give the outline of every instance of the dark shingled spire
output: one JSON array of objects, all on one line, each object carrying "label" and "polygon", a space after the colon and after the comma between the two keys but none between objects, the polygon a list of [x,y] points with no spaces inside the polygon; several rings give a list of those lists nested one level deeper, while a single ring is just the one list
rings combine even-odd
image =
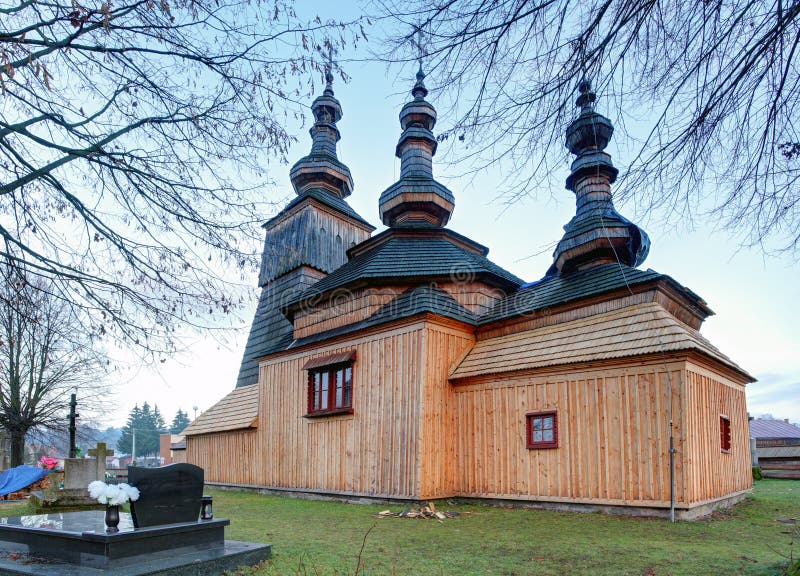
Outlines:
[{"label": "dark shingled spire", "polygon": [[414,99],[403,106],[399,116],[403,131],[396,147],[396,156],[401,159],[401,168],[400,179],[381,194],[379,207],[383,223],[391,227],[413,226],[422,223],[444,226],[448,222],[454,207],[454,196],[448,189],[433,178],[432,167],[432,159],[437,147],[437,141],[432,132],[437,116],[435,108],[424,99],[428,92],[424,84],[425,76],[420,65],[412,92]]},{"label": "dark shingled spire", "polygon": [[340,136],[335,124],[342,116],[341,106],[334,96],[332,85],[333,77],[328,65],[325,92],[312,103],[315,122],[311,129],[312,145],[310,154],[296,163],[289,174],[298,196],[280,212],[264,224],[265,236],[259,284],[262,290],[241,363],[237,386],[246,386],[258,383],[258,358],[286,349],[294,339],[294,326],[281,312],[281,306],[305,291],[327,274],[343,266],[348,259],[346,250],[365,241],[375,229],[349,206],[344,198],[351,193],[353,186],[349,170],[337,160],[336,145]]},{"label": "dark shingled spire", "polygon": [[297,162],[290,171],[290,178],[296,192],[299,196],[312,189],[322,189],[342,199],[350,195],[353,188],[353,182],[348,168],[337,159],[336,145],[341,136],[335,124],[342,118],[342,107],[334,95],[332,87],[333,77],[330,64],[326,71],[326,86],[322,95],[315,99],[311,106],[315,121],[310,130],[312,145],[310,154]]},{"label": "dark shingled spire", "polygon": [[571,173],[566,181],[566,187],[575,193],[577,209],[575,217],[564,227],[565,232],[554,253],[554,262],[547,275],[562,274],[616,261],[632,267],[640,265],[645,259],[649,250],[649,239],[644,231],[620,215],[614,208],[610,186],[616,179],[618,171],[613,165],[611,158],[604,150],[610,141],[614,129],[610,120],[595,111],[594,104],[596,97],[588,80],[584,79],[578,86],[579,96],[575,102],[580,108],[580,115],[566,129],[566,146],[576,157],[571,166]]}]

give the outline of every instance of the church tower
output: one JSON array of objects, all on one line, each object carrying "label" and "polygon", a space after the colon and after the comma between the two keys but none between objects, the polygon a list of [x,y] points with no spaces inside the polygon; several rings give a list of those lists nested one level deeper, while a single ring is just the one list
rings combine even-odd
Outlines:
[{"label": "church tower", "polygon": [[619,214],[613,204],[611,186],[616,179],[618,171],[613,165],[610,155],[604,151],[613,135],[614,128],[610,120],[595,111],[596,94],[592,91],[590,82],[584,79],[577,88],[580,94],[576,101],[580,111],[578,116],[566,129],[566,146],[576,157],[571,166],[571,172],[566,181],[566,188],[576,194],[576,214],[564,228],[565,233],[555,249],[553,264],[546,275],[562,275],[604,264],[619,262],[634,268],[638,266],[646,259],[649,249],[649,238],[643,230]]},{"label": "church tower", "polygon": [[435,108],[423,98],[429,93],[424,84],[424,75],[421,66],[416,76],[416,82],[411,92],[414,99],[404,105],[399,115],[401,127],[403,131],[396,147],[396,155],[401,161],[400,179],[381,194],[379,202],[379,209],[383,223],[392,228],[412,226],[416,223],[427,223],[433,226],[442,227],[447,224],[454,208],[454,196],[446,187],[434,179],[432,169],[433,157],[436,153],[437,141],[432,131],[435,125],[437,117]]},{"label": "church tower", "polygon": [[290,177],[297,196],[281,212],[264,224],[265,238],[259,281],[262,291],[243,356],[236,387],[254,384],[259,380],[257,358],[286,348],[292,342],[293,326],[280,311],[280,306],[347,262],[347,250],[369,238],[374,228],[351,208],[345,200],[352,193],[353,183],[348,167],[338,160],[336,148],[340,135],[336,125],[342,116],[342,108],[332,89],[333,75],[328,68],[324,93],[313,101],[311,108],[315,121],[310,130],[312,141],[311,151],[291,168]]}]

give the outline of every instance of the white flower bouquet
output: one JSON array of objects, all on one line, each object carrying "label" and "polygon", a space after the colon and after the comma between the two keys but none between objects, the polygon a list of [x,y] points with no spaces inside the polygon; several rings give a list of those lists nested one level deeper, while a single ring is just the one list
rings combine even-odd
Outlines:
[{"label": "white flower bouquet", "polygon": [[137,488],[124,483],[116,484],[107,484],[101,481],[93,481],[88,486],[88,491],[91,497],[97,500],[100,504],[111,505],[121,505],[127,502],[138,500],[140,493]]}]

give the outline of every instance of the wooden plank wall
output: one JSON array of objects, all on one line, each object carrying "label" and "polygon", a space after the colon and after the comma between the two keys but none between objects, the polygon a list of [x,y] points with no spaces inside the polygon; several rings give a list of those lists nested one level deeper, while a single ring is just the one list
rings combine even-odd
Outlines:
[{"label": "wooden plank wall", "polygon": [[[670,407],[677,415],[682,405],[681,390],[684,373],[682,361],[620,368],[611,368],[582,371],[567,367],[560,372],[460,386],[455,387],[455,493],[463,496],[535,499],[619,505],[669,505],[669,473],[668,444]],[[559,448],[527,450],[525,434],[525,413],[553,409],[558,411]],[[684,464],[676,459],[676,493],[678,502],[686,502]],[[675,432],[676,445],[681,454],[686,436],[678,428]]]},{"label": "wooden plank wall", "polygon": [[258,449],[258,438],[256,429],[245,429],[187,437],[186,461],[203,468],[205,481],[244,484],[257,484],[258,463],[264,459]]},{"label": "wooden plank wall", "polygon": [[[268,486],[380,496],[414,497],[418,490],[418,467],[421,367],[423,324],[419,323],[367,337],[360,338],[316,350],[314,354],[299,354],[262,364],[260,379],[262,389],[259,434],[266,449],[257,483]],[[356,350],[357,358],[353,368],[353,415],[306,419],[306,373],[301,367],[311,357]]]},{"label": "wooden plank wall", "polygon": [[487,312],[498,302],[506,296],[506,292],[498,288],[494,288],[485,284],[484,282],[451,282],[439,283],[438,287],[451,295],[460,305],[474,313],[479,315]]},{"label": "wooden plank wall", "polygon": [[[317,349],[313,354],[299,353],[262,364],[260,370],[261,400],[258,429],[247,433],[210,434],[188,438],[189,461],[205,467],[208,480],[254,484],[271,487],[377,496],[416,497],[419,489],[419,441],[421,393],[423,324],[419,323]],[[303,417],[306,412],[306,372],[301,368],[309,358],[356,349],[357,359],[354,365],[353,402],[354,414],[309,419]],[[250,466],[240,463],[244,459],[254,462]]]},{"label": "wooden plank wall", "polygon": [[388,286],[384,287],[372,287],[353,291],[343,290],[338,292],[329,300],[325,300],[314,308],[305,308],[299,311],[294,318],[294,337],[298,339],[361,321],[366,319],[408,288],[404,286],[395,287]]},{"label": "wooden plank wall", "polygon": [[[670,411],[674,414],[676,457],[676,498],[679,508],[750,488],[751,484],[743,387],[706,368],[692,366],[684,359],[597,364],[590,368],[575,365],[541,370],[525,376],[507,376],[453,385],[447,381],[447,372],[471,346],[472,335],[455,324],[418,322],[321,347],[312,354],[300,352],[261,364],[258,429],[187,437],[187,460],[205,468],[207,480],[332,493],[422,499],[459,496],[643,506],[667,506],[669,502],[668,446]],[[312,419],[306,418],[306,373],[301,366],[312,357],[354,350],[358,353],[354,368],[354,414]],[[553,409],[558,411],[559,448],[528,451],[525,440],[525,413]],[[719,453],[719,414],[730,416],[733,434],[731,455]]]},{"label": "wooden plank wall", "polygon": [[267,222],[265,229],[265,238],[259,282],[260,286],[302,264],[330,273],[348,261],[346,250],[366,240],[370,236],[371,226],[351,219],[315,200],[310,200],[309,204],[291,211],[279,218]]},{"label": "wooden plank wall", "polygon": [[[260,376],[261,395],[257,430],[195,436],[188,438],[187,450],[190,461],[205,468],[207,480],[261,485],[271,487],[365,495],[416,498],[431,498],[451,495],[453,486],[453,388],[446,379],[453,362],[464,355],[475,339],[471,334],[453,326],[418,322],[388,332],[346,341],[305,354],[300,353],[262,364]],[[354,414],[310,419],[302,417],[306,412],[306,372],[301,368],[310,358],[356,349],[357,359],[354,365]],[[259,464],[245,465],[240,461],[245,458]]]},{"label": "wooden plank wall", "polygon": [[453,495],[455,469],[454,456],[454,431],[455,425],[454,402],[454,388],[448,381],[448,374],[453,365],[468,352],[474,343],[472,332],[452,327],[428,323],[424,335],[424,390],[422,400],[421,440],[420,461],[420,499],[445,498]]},{"label": "wooden plank wall", "polygon": [[[687,371],[684,426],[687,430],[689,442],[686,448],[689,461],[688,493],[691,501],[703,501],[752,488],[752,478],[749,442],[749,429],[744,386],[695,364],[689,364]],[[728,416],[731,426],[731,449],[728,454],[721,451],[720,439],[720,415]]]}]

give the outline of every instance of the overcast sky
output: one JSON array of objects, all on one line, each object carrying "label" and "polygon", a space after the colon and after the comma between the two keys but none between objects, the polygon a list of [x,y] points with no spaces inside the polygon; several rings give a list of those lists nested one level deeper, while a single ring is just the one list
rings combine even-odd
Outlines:
[{"label": "overcast sky", "polygon": [[[701,332],[717,347],[760,381],[748,386],[748,410],[755,415],[766,413],[800,422],[800,355],[797,348],[800,337],[798,306],[800,299],[800,266],[795,255],[765,255],[764,250],[739,248],[739,239],[717,229],[714,222],[695,218],[693,228],[664,223],[658,214],[639,213],[632,203],[616,205],[620,213],[644,227],[652,241],[650,255],[642,266],[669,275],[704,298],[715,314],[706,321]],[[551,263],[553,247],[562,235],[562,228],[574,214],[574,195],[562,186],[543,186],[536,196],[507,207],[497,200],[502,173],[489,172],[476,177],[460,176],[437,155],[433,173],[455,193],[456,205],[450,228],[491,248],[488,258],[528,281],[540,279]],[[408,100],[415,70],[408,68],[398,77],[379,64],[353,64],[345,66],[353,81],[345,85],[338,80],[333,88],[345,111],[340,128],[339,158],[350,167],[356,187],[348,203],[366,219],[378,227],[378,196],[397,179],[400,164],[393,154],[400,132],[398,114],[402,104]],[[234,385],[258,291],[256,273],[252,274],[253,306],[242,312],[244,328],[239,332],[224,335],[228,342],[219,342],[220,335],[187,334],[188,352],[165,361],[156,372],[149,369],[113,373],[119,396],[116,413],[106,415],[104,425],[121,425],[135,403],[157,404],[169,422],[179,407],[193,416],[195,405],[201,413],[230,391]],[[288,175],[289,166],[273,165],[270,175],[279,186],[263,190],[269,200],[290,199],[294,196]],[[290,164],[309,152],[308,126],[298,130],[299,141],[289,153]],[[613,142],[609,149],[615,165],[623,171],[627,163],[625,142]],[[599,94],[598,111],[615,119]],[[570,171],[567,162],[562,169],[564,179]],[[427,99],[437,106],[435,93]],[[447,124],[440,110],[440,125]],[[273,214],[264,214],[265,221]]]}]

